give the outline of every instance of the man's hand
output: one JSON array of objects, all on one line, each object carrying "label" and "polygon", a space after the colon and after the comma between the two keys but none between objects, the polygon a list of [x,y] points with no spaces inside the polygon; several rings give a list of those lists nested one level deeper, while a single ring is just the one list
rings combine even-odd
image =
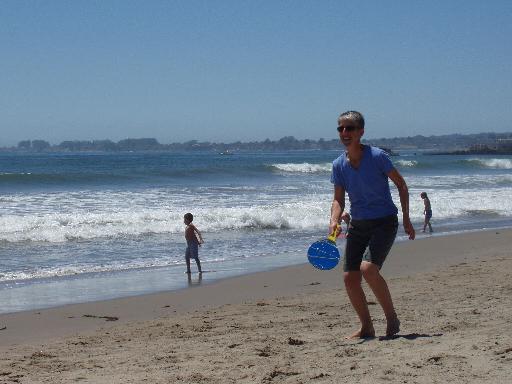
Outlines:
[{"label": "man's hand", "polygon": [[341,223],[345,222],[347,226],[347,228],[351,218],[349,213],[344,211],[341,215],[340,218],[340,223],[331,221],[329,228],[329,234],[331,234],[336,230],[337,230],[336,237],[338,237],[341,233],[343,229]]},{"label": "man's hand", "polygon": [[[335,230],[339,230],[338,229],[339,224],[336,222],[331,222],[329,226],[329,235],[333,233]],[[336,234],[337,236],[337,233]]]},{"label": "man's hand", "polygon": [[349,213],[345,211],[344,211],[341,216],[340,219],[348,225],[350,222],[351,218]]},{"label": "man's hand", "polygon": [[409,218],[410,217],[404,217],[403,220],[403,224],[405,232],[409,235],[409,239],[412,240],[416,239],[415,238],[415,230]]}]

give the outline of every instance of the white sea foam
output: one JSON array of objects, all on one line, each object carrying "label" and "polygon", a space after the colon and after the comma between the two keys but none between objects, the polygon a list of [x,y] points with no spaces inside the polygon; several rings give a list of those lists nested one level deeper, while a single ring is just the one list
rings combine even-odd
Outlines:
[{"label": "white sea foam", "polygon": [[33,173],[29,172],[21,172],[17,173],[5,172],[0,172],[0,176],[9,175],[30,175]]},{"label": "white sea foam", "polygon": [[282,164],[275,164],[271,165],[277,170],[291,173],[320,173],[331,172],[332,168],[332,163],[315,164],[307,163],[284,163]]},{"label": "white sea foam", "polygon": [[[421,192],[427,192],[434,212],[433,220],[440,219],[452,219],[467,216],[469,209],[478,210],[484,217],[499,216],[512,216],[512,203],[509,198],[512,191],[510,188],[496,188],[485,191],[479,190],[453,189],[446,189],[442,190],[434,188],[426,188],[422,189],[410,188],[410,210],[413,220],[421,220],[424,207],[423,201],[419,196]],[[398,194],[394,191],[394,200],[398,203]]]},{"label": "white sea foam", "polygon": [[484,158],[475,158],[467,160],[472,163],[485,168],[498,169],[512,169],[512,159],[502,158],[494,158],[490,159]]},{"label": "white sea foam", "polygon": [[258,229],[304,229],[313,228],[327,222],[331,196],[327,194],[306,196],[289,196],[290,190],[284,190],[284,195],[265,193],[235,196],[228,194],[189,194],[177,195],[164,190],[152,190],[141,192],[60,193],[31,196],[23,195],[12,197],[9,209],[4,209],[0,217],[0,241],[14,242],[33,241],[56,243],[77,240],[88,240],[98,238],[117,238],[169,233],[183,233],[183,214],[188,211],[199,212],[195,221],[202,230],[214,232],[229,230]]},{"label": "white sea foam", "polygon": [[400,160],[395,161],[395,164],[401,167],[414,167],[418,165],[418,161],[414,160],[404,160],[400,159]]},{"label": "white sea foam", "polygon": [[[4,207],[0,216],[0,241],[13,242],[40,242],[59,243],[78,240],[89,240],[99,238],[128,238],[158,234],[181,234],[183,230],[183,215],[185,211],[197,212],[195,222],[203,231],[214,232],[248,230],[316,230],[327,226],[332,195],[330,188],[321,193],[303,195],[299,190],[284,194],[262,193],[236,196],[223,194],[179,196],[164,190],[155,190],[139,192],[105,192],[88,194],[74,193],[64,193],[48,195],[10,197],[9,211]],[[512,216],[511,186],[477,189],[460,188],[461,178],[453,182],[454,177],[445,177],[440,180],[429,178],[412,178],[408,180],[410,193],[410,211],[413,220],[421,221],[423,213],[423,203],[418,195],[425,190],[429,195],[436,219],[462,217],[466,215],[469,208],[504,216]],[[393,186],[392,191],[395,204],[399,206],[398,192]],[[473,186],[476,180],[469,178],[467,182]]]},{"label": "white sea foam", "polygon": [[453,189],[478,190],[483,191],[489,188],[501,187],[507,187],[512,188],[512,174],[499,174],[493,175],[481,174],[461,175],[439,175],[417,176],[413,175],[407,176],[407,184],[414,187],[440,190],[449,189]]},{"label": "white sea foam", "polygon": [[[143,210],[132,212],[119,212],[60,214],[52,214],[20,217],[11,215],[0,217],[0,240],[11,242],[34,241],[51,242],[55,243],[76,240],[85,240],[99,238],[116,238],[168,233],[181,233],[183,229],[182,216],[183,210],[175,208],[171,214],[166,210],[155,211]],[[194,221],[202,230],[213,232],[225,230],[260,229],[300,229],[311,228],[327,222],[328,202],[324,200],[308,206],[298,203],[279,205],[220,208],[202,209],[202,214]]]},{"label": "white sea foam", "polygon": [[138,269],[166,267],[183,263],[183,259],[160,258],[151,260],[134,260],[129,262],[115,261],[109,264],[95,265],[72,265],[46,266],[29,270],[10,272],[5,272],[0,275],[0,282],[7,281],[20,281],[34,279],[41,279],[66,276],[70,276],[90,273],[113,272]]}]

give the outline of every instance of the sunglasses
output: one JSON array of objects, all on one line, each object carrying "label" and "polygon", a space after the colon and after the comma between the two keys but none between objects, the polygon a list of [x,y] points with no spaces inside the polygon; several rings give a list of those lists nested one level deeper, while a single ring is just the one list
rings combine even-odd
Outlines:
[{"label": "sunglasses", "polygon": [[340,134],[344,130],[348,132],[352,132],[358,129],[358,127],[353,125],[350,125],[346,126],[338,126],[337,129]]}]

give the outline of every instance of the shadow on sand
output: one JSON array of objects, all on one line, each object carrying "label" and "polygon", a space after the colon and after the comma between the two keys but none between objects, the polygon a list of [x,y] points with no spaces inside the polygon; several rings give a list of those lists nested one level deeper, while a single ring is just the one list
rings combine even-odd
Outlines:
[{"label": "shadow on sand", "polygon": [[393,340],[403,338],[409,340],[415,340],[419,338],[426,338],[439,337],[443,335],[442,333],[430,334],[411,333],[409,334],[398,334],[391,336],[381,336],[377,339],[380,341]]},{"label": "shadow on sand", "polygon": [[400,339],[415,340],[419,338],[426,338],[439,337],[443,335],[442,333],[430,334],[411,333],[409,334],[398,334],[391,336],[368,337],[362,338],[359,342],[358,340],[357,344],[363,344],[374,340],[383,341],[393,340]]}]

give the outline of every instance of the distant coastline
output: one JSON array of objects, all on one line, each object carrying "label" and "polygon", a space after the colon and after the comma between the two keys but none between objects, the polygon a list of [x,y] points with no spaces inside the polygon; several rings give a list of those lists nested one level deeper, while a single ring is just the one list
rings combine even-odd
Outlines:
[{"label": "distant coastline", "polygon": [[466,150],[460,150],[441,152],[434,152],[429,154],[438,155],[512,155],[512,141],[510,144],[492,147],[479,145],[473,146]]},{"label": "distant coastline", "polygon": [[[243,151],[272,151],[295,150],[338,150],[341,146],[338,138],[327,140],[297,139],[292,136],[286,136],[278,140],[270,140],[246,142],[220,143],[202,142],[193,140],[182,143],[160,144],[156,138],[128,138],[116,142],[109,140],[85,140],[65,141],[54,145],[44,140],[24,140],[12,147],[1,147],[0,152],[24,152],[28,153],[53,152],[112,152],[147,151],[173,151],[177,152],[192,151],[205,151],[216,152],[220,154],[231,154]],[[502,155],[512,154],[512,132],[504,133],[454,134],[449,135],[427,136],[420,135],[403,137],[372,139],[365,139],[364,143],[374,145],[385,149],[393,155],[403,151],[420,151],[426,154],[465,155],[469,154]]]},{"label": "distant coastline", "polygon": [[512,149],[508,150],[501,150],[481,151],[463,150],[459,151],[445,152],[435,152],[429,153],[427,154],[434,155],[512,155]]}]

